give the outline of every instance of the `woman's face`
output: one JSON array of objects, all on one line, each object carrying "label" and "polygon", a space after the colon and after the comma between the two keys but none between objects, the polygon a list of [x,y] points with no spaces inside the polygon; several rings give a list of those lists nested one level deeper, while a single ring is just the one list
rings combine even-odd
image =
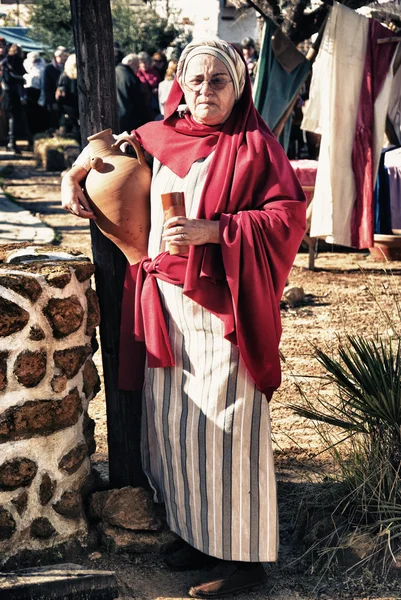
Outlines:
[{"label": "woman's face", "polygon": [[209,125],[216,125],[225,122],[229,116],[235,103],[234,86],[226,66],[217,58],[209,55],[199,55],[190,59],[186,71],[184,84],[183,84],[186,102],[194,120],[202,124]]}]

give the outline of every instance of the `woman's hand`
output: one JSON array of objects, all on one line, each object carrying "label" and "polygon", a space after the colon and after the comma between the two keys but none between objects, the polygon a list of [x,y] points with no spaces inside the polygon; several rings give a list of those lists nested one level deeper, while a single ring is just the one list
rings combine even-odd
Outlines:
[{"label": "woman's hand", "polygon": [[219,229],[219,222],[205,219],[191,219],[184,217],[173,217],[164,223],[164,232],[162,237],[165,242],[171,243],[177,245],[200,245],[208,243],[220,244]]},{"label": "woman's hand", "polygon": [[75,166],[63,176],[61,187],[61,201],[63,208],[75,215],[82,218],[87,218],[95,220],[96,216],[90,207],[88,200],[85,196],[80,183],[87,176],[87,172],[83,167]]}]

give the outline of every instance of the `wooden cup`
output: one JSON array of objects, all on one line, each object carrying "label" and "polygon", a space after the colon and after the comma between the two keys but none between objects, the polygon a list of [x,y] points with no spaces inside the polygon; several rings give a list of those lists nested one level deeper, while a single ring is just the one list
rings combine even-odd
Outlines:
[{"label": "wooden cup", "polygon": [[[171,192],[169,193],[161,194],[162,203],[164,214],[164,222],[175,216],[186,216],[184,193],[182,192]],[[188,254],[189,250],[189,245],[180,245],[169,243],[169,252],[171,255]]]}]

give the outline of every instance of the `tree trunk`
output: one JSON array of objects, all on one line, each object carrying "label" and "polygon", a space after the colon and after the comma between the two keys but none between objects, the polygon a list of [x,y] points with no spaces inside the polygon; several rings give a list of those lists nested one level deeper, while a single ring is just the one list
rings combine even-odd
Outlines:
[{"label": "tree trunk", "polygon": [[[141,467],[139,446],[141,399],[139,393],[120,391],[117,386],[119,335],[122,296],[126,259],[113,243],[104,236],[91,221],[91,233],[94,261],[96,268],[95,278],[101,313],[100,335],[103,364],[107,414],[110,480],[112,487],[133,486],[144,486],[145,480]],[[82,140],[86,141],[88,136],[105,129],[117,130],[116,89],[112,24],[110,0],[70,0],[78,71],[79,109]]]}]

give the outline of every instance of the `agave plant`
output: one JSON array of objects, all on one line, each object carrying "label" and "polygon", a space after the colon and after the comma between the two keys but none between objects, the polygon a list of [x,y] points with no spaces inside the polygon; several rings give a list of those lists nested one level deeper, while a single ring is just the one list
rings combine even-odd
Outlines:
[{"label": "agave plant", "polygon": [[[295,413],[325,427],[318,429],[334,457],[339,474],[337,499],[332,511],[347,517],[348,526],[344,529],[338,545],[345,547],[357,531],[362,534],[368,531],[376,537],[375,551],[365,560],[372,560],[374,567],[380,559],[381,566],[388,566],[388,560],[400,546],[401,533],[401,371],[400,340],[376,338],[368,340],[360,336],[348,336],[339,343],[337,358],[316,347],[314,355],[325,370],[324,381],[331,385],[332,394],[319,392],[317,399],[309,399],[299,384],[304,405],[290,405]],[[328,555],[328,548],[322,548],[321,553]]]}]

